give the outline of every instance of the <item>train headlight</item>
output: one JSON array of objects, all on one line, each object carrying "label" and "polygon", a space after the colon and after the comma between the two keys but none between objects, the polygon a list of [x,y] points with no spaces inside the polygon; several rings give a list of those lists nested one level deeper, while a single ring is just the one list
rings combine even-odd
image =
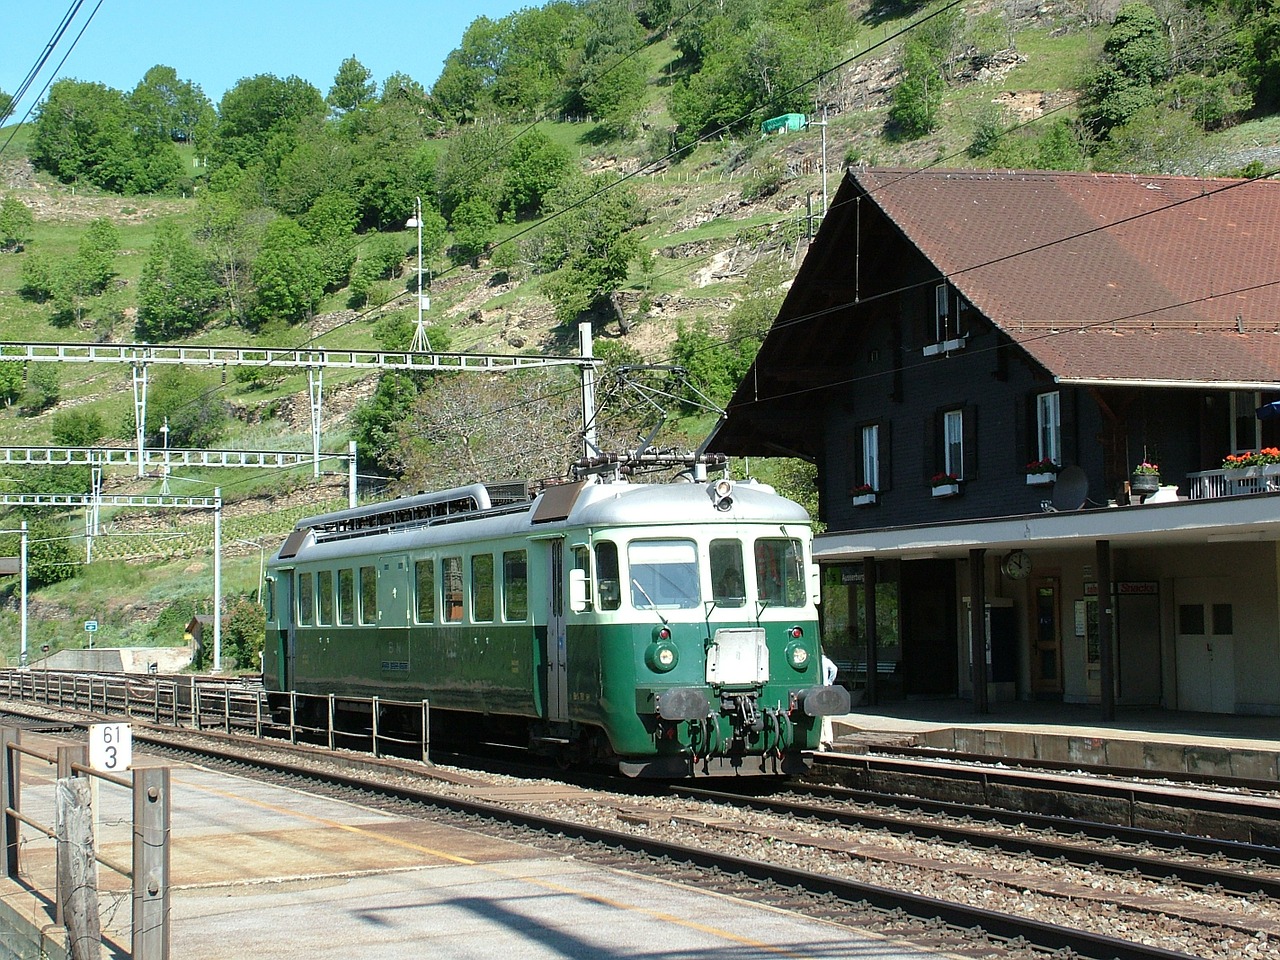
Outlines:
[{"label": "train headlight", "polygon": [[678,664],[678,651],[675,645],[668,640],[663,639],[650,644],[645,653],[645,663],[653,672],[666,673],[673,669]]},{"label": "train headlight", "polygon": [[810,655],[809,651],[800,641],[794,641],[786,646],[785,653],[787,661],[792,668],[803,673],[809,663]]}]

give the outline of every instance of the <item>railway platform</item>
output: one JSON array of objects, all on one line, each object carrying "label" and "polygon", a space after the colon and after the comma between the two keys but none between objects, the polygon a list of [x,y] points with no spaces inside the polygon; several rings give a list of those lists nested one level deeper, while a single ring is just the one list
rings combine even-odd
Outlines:
[{"label": "railway platform", "polygon": [[[506,956],[532,960],[576,958],[738,958],[764,956],[874,960],[917,960],[931,954],[838,925],[727,897],[579,862],[524,844],[192,766],[171,766],[171,955],[186,960],[226,960],[251,956],[304,960]],[[55,925],[50,900],[33,891],[53,889],[54,843],[34,832],[22,835],[22,885],[1,880],[0,906],[44,931],[43,952],[4,954],[60,958],[63,931]],[[129,881],[107,870],[99,870],[105,957],[127,957],[130,916]],[[126,800],[116,801],[104,788],[99,816],[99,852],[125,862],[131,834]],[[51,793],[53,771],[31,762],[22,771],[24,797]],[[135,752],[135,767],[159,762]],[[23,744],[49,749],[36,735]],[[52,810],[30,809],[38,818],[52,817]]]},{"label": "railway platform", "polygon": [[1098,705],[1037,702],[995,702],[986,714],[978,715],[970,701],[952,699],[893,702],[872,707],[860,707],[845,716],[833,718],[836,751],[858,753],[895,746],[915,746],[963,754],[1075,763],[1150,772],[1205,774],[1254,780],[1280,780],[1280,717],[1252,716],[1180,712],[1155,708],[1117,707],[1115,721],[1102,721]]}]

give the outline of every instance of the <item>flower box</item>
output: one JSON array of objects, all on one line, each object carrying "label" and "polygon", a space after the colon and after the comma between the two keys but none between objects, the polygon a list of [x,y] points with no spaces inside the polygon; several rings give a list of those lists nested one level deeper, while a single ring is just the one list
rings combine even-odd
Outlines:
[{"label": "flower box", "polygon": [[1026,481],[1027,485],[1036,486],[1044,486],[1053,484],[1056,480],[1056,472],[1047,471],[1045,472],[1030,472],[1026,474]]},{"label": "flower box", "polygon": [[942,498],[956,496],[960,494],[960,485],[957,481],[953,483],[937,484],[932,487],[932,496],[935,498]]},{"label": "flower box", "polygon": [[877,501],[877,494],[874,492],[869,492],[865,493],[855,494],[852,497],[852,504],[855,506],[867,506],[874,505]]}]

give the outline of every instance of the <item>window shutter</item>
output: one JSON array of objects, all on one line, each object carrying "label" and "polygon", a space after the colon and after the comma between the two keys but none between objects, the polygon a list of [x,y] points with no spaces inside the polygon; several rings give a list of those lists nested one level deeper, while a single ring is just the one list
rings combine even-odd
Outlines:
[{"label": "window shutter", "polygon": [[1015,471],[1021,472],[1029,462],[1037,457],[1029,438],[1034,437],[1034,420],[1035,394],[1014,398],[1015,409],[1013,414]]},{"label": "window shutter", "polygon": [[1078,426],[1077,407],[1077,392],[1075,388],[1064,388],[1059,391],[1059,415],[1063,466],[1078,463],[1079,449],[1077,439]]},{"label": "window shutter", "polygon": [[879,455],[879,488],[882,492],[891,489],[891,453],[890,434],[891,424],[886,418],[878,423]]},{"label": "window shutter", "polygon": [[977,407],[972,405],[966,405],[963,409],[962,425],[963,429],[963,480],[976,480],[978,475],[977,424]]},{"label": "window shutter", "polygon": [[926,415],[921,433],[923,440],[922,462],[923,466],[923,477],[926,487],[930,484],[933,476],[939,472],[941,460],[939,456],[942,443],[943,415],[941,411]]},{"label": "window shutter", "polygon": [[847,492],[852,492],[854,488],[862,482],[861,432],[860,427],[855,424],[850,427],[850,432],[846,439],[846,464]]}]

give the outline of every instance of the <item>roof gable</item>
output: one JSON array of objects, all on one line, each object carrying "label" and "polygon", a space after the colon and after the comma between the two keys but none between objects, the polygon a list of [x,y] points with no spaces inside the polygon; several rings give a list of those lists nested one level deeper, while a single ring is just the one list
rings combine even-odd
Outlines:
[{"label": "roof gable", "polygon": [[868,170],[849,174],[858,192],[874,203],[965,296],[1049,371],[1062,379],[1112,380],[1274,382],[1280,378],[1280,182],[1068,173]]}]

